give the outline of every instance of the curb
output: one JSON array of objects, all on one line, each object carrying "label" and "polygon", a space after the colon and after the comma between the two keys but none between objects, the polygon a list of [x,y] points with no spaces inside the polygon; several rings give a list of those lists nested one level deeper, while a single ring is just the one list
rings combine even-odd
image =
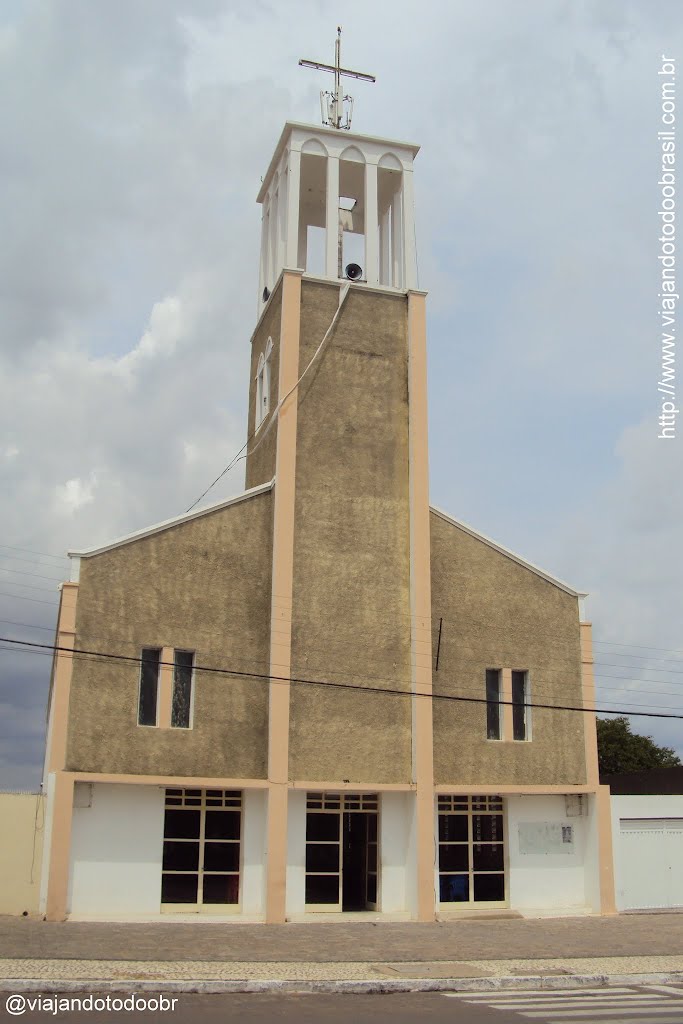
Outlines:
[{"label": "curb", "polygon": [[683,983],[683,972],[607,975],[602,974],[555,976],[538,975],[459,979],[299,980],[184,980],[180,981],[160,980],[95,981],[90,980],[38,979],[0,979],[0,993],[20,993],[33,992],[49,995],[60,993],[183,993],[192,994],[249,993],[270,993],[383,994],[413,992],[473,992],[536,989],[557,990],[579,989],[583,987],[603,987]]}]

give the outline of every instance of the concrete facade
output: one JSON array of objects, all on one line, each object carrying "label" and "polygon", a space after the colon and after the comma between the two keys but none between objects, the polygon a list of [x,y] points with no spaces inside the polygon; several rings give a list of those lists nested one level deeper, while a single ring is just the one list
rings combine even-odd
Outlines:
[{"label": "concrete facade", "polygon": [[[532,702],[537,704],[583,706],[583,697],[579,640],[579,612],[577,598],[431,511],[432,561],[432,598],[434,622],[443,618],[438,672],[433,673],[435,695],[481,697],[486,668],[510,668],[528,670]],[[532,741],[486,740],[486,704],[438,700],[433,703],[436,783],[581,785],[587,783],[583,717],[574,712],[532,708]],[[459,737],[457,745],[448,742],[456,729]]]},{"label": "concrete facade", "polygon": [[[351,783],[409,783],[411,779],[411,717],[409,701],[362,692],[365,687],[410,689],[410,656],[407,341],[407,298],[373,293],[353,290],[324,358],[299,390],[296,483],[292,641],[292,675],[327,679],[353,687],[348,690],[319,687],[293,687],[290,705],[290,778],[308,780],[348,779]],[[338,286],[303,282],[301,311],[300,373],[306,367],[325,332],[340,299]]]},{"label": "concrete facade", "polygon": [[[331,134],[289,125],[263,187],[271,217],[264,226],[262,308],[251,341],[246,491],[235,499],[193,512],[98,549],[75,553],[73,578],[64,585],[51,698],[45,784],[48,796],[42,906],[50,919],[96,914],[157,915],[173,907],[273,923],[362,905],[368,913],[425,921],[485,905],[534,913],[612,912],[609,805],[597,778],[590,627],[579,620],[580,593],[428,505],[425,293],[410,287],[339,281],[330,244],[325,280],[306,272],[305,251],[274,231],[273,210],[288,211],[284,223],[296,224],[299,199],[335,223],[335,159],[372,213],[378,200],[377,181],[388,190],[400,181],[403,208],[394,223],[412,226],[412,146],[350,136],[344,153],[325,158]],[[173,727],[171,700],[177,651],[194,653],[190,727]],[[142,650],[160,650],[157,723],[138,725]],[[532,706],[526,739],[514,741],[511,678],[516,669],[528,673],[530,704],[571,705],[573,712]],[[486,669],[501,670],[502,740],[486,739]],[[300,172],[327,186],[324,196],[306,196]],[[391,251],[402,254],[402,282],[410,281],[412,261],[394,238]],[[268,402],[256,379],[268,354]],[[374,254],[386,281],[399,281]],[[368,252],[387,234],[366,238]],[[274,254],[284,267],[273,280]]]},{"label": "concrete facade", "polygon": [[[268,671],[269,597],[271,550],[272,508],[270,494],[260,494],[241,503],[81,561],[74,646],[96,652],[138,658],[142,647],[195,650],[197,665],[259,673]],[[194,728],[185,731],[137,726],[139,662],[81,658],[73,662],[65,769],[76,772],[264,778],[266,774],[267,693],[262,680],[204,673],[195,691]]]}]

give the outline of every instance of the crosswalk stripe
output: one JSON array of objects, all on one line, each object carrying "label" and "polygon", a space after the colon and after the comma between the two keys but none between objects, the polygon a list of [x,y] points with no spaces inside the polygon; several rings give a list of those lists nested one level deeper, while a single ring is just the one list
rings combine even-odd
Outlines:
[{"label": "crosswalk stripe", "polygon": [[619,997],[615,999],[595,997],[557,1000],[551,998],[533,1001],[493,1000],[487,1004],[493,1008],[513,1010],[520,1012],[531,1009],[556,1009],[576,1007],[580,1008],[592,1006],[600,1008],[611,1007],[618,1008],[624,1006],[637,1006],[670,1005],[670,1002],[660,995],[654,994],[650,996]]},{"label": "crosswalk stripe", "polygon": [[[624,987],[611,987],[603,986],[598,988],[560,989],[547,988],[540,990],[533,990],[523,989],[506,991],[505,995],[524,997],[558,995],[570,996],[576,994],[586,995],[591,993],[610,994],[632,994],[635,989]],[[454,992],[442,993],[446,996],[471,1000],[484,1001],[495,998],[498,993],[490,991],[468,993],[460,992]]]},{"label": "crosswalk stripe", "polygon": [[[603,1024],[681,1024],[681,1016],[658,1016],[654,1017],[640,1017],[633,1018],[615,1017],[601,1023]],[[563,1019],[548,1018],[547,1024],[564,1024]]]},{"label": "crosswalk stripe", "polygon": [[[550,1012],[557,1021],[581,1017],[587,1018],[612,1016],[616,1013],[623,1014],[639,1014],[643,1008],[652,1010],[652,1004],[631,1008],[623,1004],[606,1009],[585,1007],[575,1010],[566,1010],[558,1011],[554,1009],[516,1011],[529,1018],[547,1018]],[[663,1012],[683,1009],[683,1002],[667,1001],[660,1002]],[[636,1018],[637,1024],[641,1022]]]}]

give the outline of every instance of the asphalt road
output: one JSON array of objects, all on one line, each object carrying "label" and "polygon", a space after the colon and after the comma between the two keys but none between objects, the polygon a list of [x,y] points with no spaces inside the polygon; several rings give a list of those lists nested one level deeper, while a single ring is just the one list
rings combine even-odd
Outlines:
[{"label": "asphalt road", "polygon": [[[113,1001],[131,999],[128,993],[110,994],[112,1011],[60,1010],[55,1014],[50,1006],[17,1014],[18,1004],[13,1004],[14,1016],[7,1012],[4,992],[0,1001],[0,1019],[31,1022],[68,1021],[73,1024],[128,1020],[143,1024],[165,1020],[174,1024],[308,1024],[381,1024],[385,1021],[395,1024],[553,1024],[656,1024],[683,1024],[683,987],[647,986],[621,988],[575,989],[569,992],[538,992],[508,991],[471,994],[419,993],[383,995],[254,994],[178,995],[175,1009],[121,1011]],[[93,995],[93,999],[105,999],[106,995]],[[87,994],[73,997],[87,999]],[[26,1001],[36,997],[27,994]]]}]

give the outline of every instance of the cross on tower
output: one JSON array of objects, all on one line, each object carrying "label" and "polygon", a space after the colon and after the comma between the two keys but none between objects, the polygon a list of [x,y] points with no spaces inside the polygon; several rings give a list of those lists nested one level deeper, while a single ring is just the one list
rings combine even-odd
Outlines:
[{"label": "cross on tower", "polygon": [[[350,130],[353,108],[353,97],[343,94],[341,82],[341,77],[345,76],[371,82],[376,82],[375,76],[342,68],[340,59],[341,43],[341,27],[338,27],[335,45],[335,65],[330,65],[303,59],[299,60],[299,65],[330,72],[335,75],[335,87],[333,93],[320,91],[322,124],[338,129]],[[344,115],[344,103],[349,104]]]}]

